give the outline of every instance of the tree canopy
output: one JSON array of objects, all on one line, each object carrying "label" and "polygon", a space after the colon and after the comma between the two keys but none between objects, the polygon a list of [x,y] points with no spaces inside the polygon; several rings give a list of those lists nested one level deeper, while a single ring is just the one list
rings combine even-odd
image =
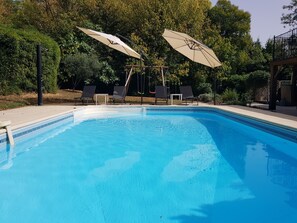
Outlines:
[{"label": "tree canopy", "polygon": [[288,10],[288,12],[287,14],[283,13],[281,20],[283,24],[288,25],[294,27],[297,25],[297,0],[291,0],[291,3],[289,5],[285,5],[284,4],[283,9]]},{"label": "tree canopy", "polygon": [[[218,76],[219,83],[222,87],[232,75],[245,75],[258,70],[268,70],[267,61],[269,57],[258,42],[253,42],[250,33],[250,14],[240,9],[228,0],[218,0],[217,4],[212,7],[210,0],[160,0],[156,1],[148,0],[45,0],[38,1],[32,0],[14,1],[10,0],[0,0],[0,22],[6,23],[17,28],[33,28],[53,38],[60,47],[62,60],[59,73],[59,82],[70,83],[72,77],[66,69],[65,61],[74,61],[83,55],[91,55],[96,57],[100,64],[106,64],[102,69],[108,72],[96,78],[105,83],[116,81],[114,74],[123,81],[125,70],[125,65],[139,62],[109,48],[86,35],[75,27],[79,26],[120,36],[122,40],[144,56],[144,64],[149,65],[164,65],[169,66],[169,73],[166,77],[172,81],[192,84],[197,92],[202,93],[203,89],[209,92],[210,86],[214,74]],[[222,67],[218,68],[213,72],[209,68],[191,61],[171,48],[162,37],[165,28],[187,33],[194,38],[201,41],[213,49],[222,63]],[[93,82],[96,75],[91,75]]]}]

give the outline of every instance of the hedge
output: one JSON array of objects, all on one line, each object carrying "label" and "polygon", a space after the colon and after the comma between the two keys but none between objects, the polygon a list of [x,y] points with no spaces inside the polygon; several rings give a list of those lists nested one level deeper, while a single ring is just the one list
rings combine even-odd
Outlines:
[{"label": "hedge", "polygon": [[37,74],[37,69],[36,64],[37,56],[36,49],[38,44],[41,44],[42,48],[42,63],[43,85],[43,91],[53,93],[57,91],[57,81],[58,69],[60,61],[60,50],[58,44],[51,38],[33,30],[16,29],[4,26],[0,26],[0,94],[4,95],[7,94],[23,92],[31,92],[37,90],[37,82],[36,78]]}]

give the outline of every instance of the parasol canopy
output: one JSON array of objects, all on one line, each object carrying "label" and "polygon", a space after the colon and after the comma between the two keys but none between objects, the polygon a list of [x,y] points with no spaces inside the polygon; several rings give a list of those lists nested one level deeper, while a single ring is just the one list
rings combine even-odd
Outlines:
[{"label": "parasol canopy", "polygon": [[173,48],[174,49],[190,59],[195,62],[214,68],[222,65],[221,63],[215,54],[213,50],[208,47],[201,42],[196,40],[190,36],[184,33],[174,31],[167,29],[166,28],[162,36],[166,39],[166,40]]},{"label": "parasol canopy", "polygon": [[84,32],[84,33],[97,40],[112,48],[121,52],[129,56],[139,59],[141,59],[141,58],[140,54],[139,54],[120,39],[117,37],[113,35],[100,32],[89,29],[78,27],[77,28],[79,29]]}]

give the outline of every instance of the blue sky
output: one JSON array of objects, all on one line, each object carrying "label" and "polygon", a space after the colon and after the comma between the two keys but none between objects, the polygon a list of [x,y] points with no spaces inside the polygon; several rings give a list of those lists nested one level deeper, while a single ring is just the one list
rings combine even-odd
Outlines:
[{"label": "blue sky", "polygon": [[[261,43],[264,45],[269,38],[273,38],[274,35],[278,35],[288,31],[292,28],[290,27],[283,28],[284,26],[281,22],[281,17],[283,13],[287,14],[288,11],[286,11],[281,7],[284,5],[288,5],[292,0],[231,0],[231,3],[239,7],[239,9],[249,12],[251,15],[251,34],[254,40],[260,39]],[[211,0],[214,6],[218,0]]]}]

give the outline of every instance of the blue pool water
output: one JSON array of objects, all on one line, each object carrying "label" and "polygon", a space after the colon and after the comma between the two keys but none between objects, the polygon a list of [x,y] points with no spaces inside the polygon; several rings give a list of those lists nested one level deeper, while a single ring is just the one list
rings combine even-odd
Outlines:
[{"label": "blue pool water", "polygon": [[141,114],[115,118],[105,118],[89,120],[76,124],[70,123],[36,138],[24,141],[12,149],[6,148],[0,152],[9,158],[0,164],[0,223],[33,222],[99,223],[154,223],[158,222],[177,223],[247,223],[254,222],[297,223],[297,159],[281,152],[283,148],[297,150],[296,143],[275,136],[233,121],[217,114],[204,112],[171,114],[151,112],[147,114]]}]

